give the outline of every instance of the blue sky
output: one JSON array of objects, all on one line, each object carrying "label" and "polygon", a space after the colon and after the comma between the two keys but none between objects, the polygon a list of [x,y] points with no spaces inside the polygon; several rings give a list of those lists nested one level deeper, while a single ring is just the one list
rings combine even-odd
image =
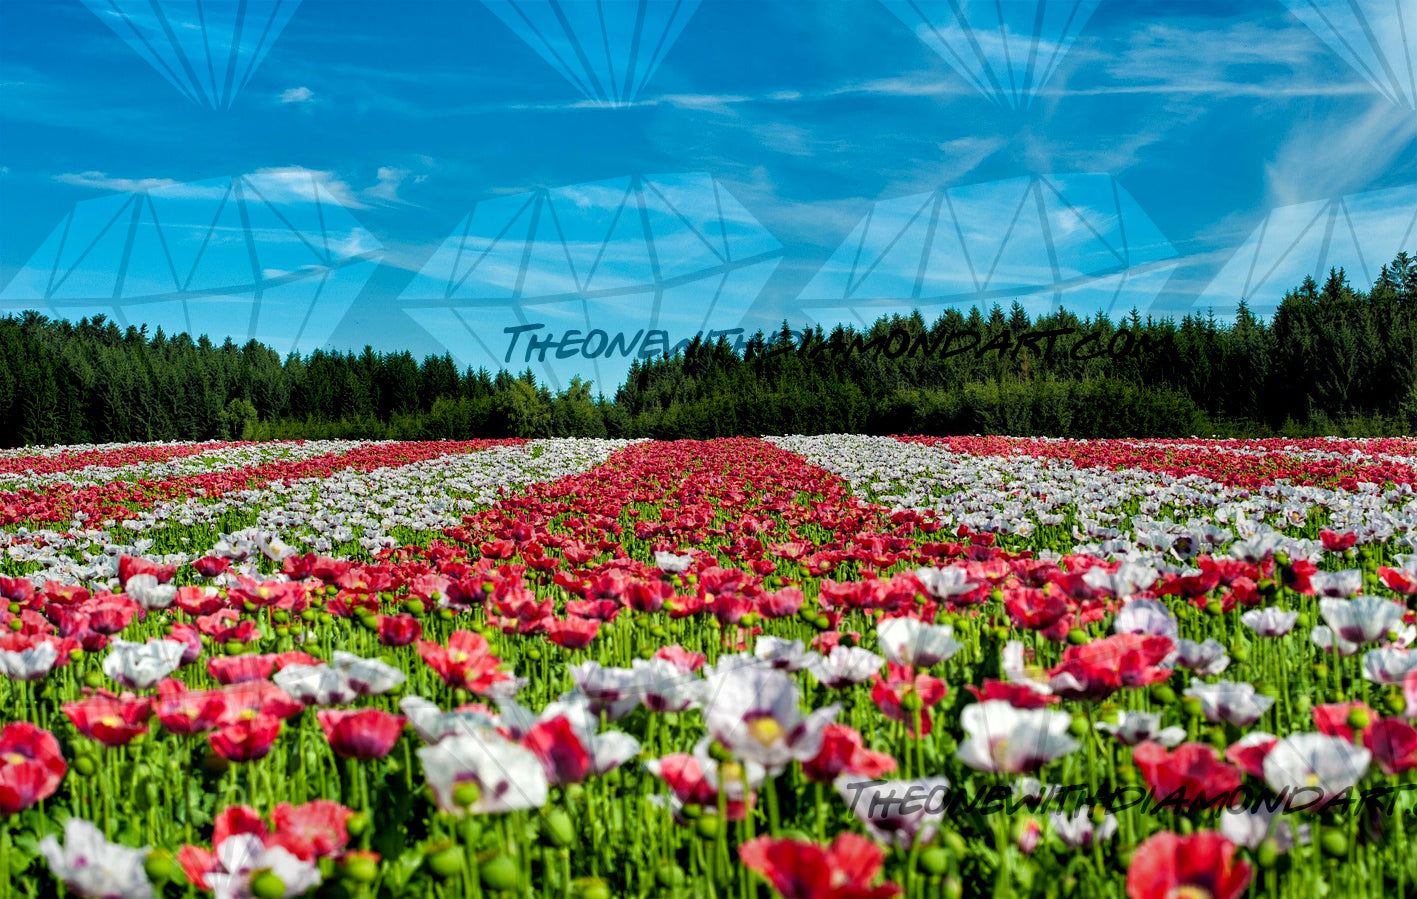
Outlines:
[{"label": "blue sky", "polygon": [[[646,0],[635,75],[598,88],[591,0],[560,3],[589,62],[578,66],[565,39],[550,42],[570,62],[559,69],[513,28],[522,12],[544,32],[556,10],[531,0],[494,9],[476,0],[285,0],[279,36],[220,37],[235,2],[201,4],[209,42],[236,44],[243,69],[211,99],[200,86],[177,86],[109,26],[147,3],[9,0],[0,5],[0,311],[45,307],[60,315],[110,308],[131,324],[149,318],[307,351],[317,345],[452,353],[467,364],[495,364],[509,343],[504,327],[541,322],[542,333],[663,327],[674,341],[698,328],[774,327],[776,323],[872,319],[877,312],[1021,300],[1027,307],[1174,314],[1209,306],[1228,316],[1241,292],[1262,312],[1320,261],[1374,274],[1403,238],[1417,252],[1417,59],[1389,40],[1402,0],[1357,0],[1365,20],[1353,20],[1349,1],[1170,2],[1047,0],[1003,0],[1011,28],[1001,39],[993,1],[966,3],[967,33],[941,3],[887,4],[874,0]],[[570,357],[535,369],[558,383],[577,373],[609,386],[629,362]],[[599,47],[632,41],[639,0],[619,0]],[[177,31],[192,24],[196,3],[162,3]],[[249,0],[250,22],[265,21],[277,7]],[[1417,16],[1406,27],[1417,55]]]}]

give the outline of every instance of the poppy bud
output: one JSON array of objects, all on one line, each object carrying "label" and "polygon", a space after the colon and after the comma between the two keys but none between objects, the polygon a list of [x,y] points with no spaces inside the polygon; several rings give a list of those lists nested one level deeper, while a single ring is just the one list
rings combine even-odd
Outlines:
[{"label": "poppy bud", "polygon": [[96,764],[91,756],[79,756],[73,760],[73,767],[75,772],[85,777],[93,775],[96,770]]},{"label": "poppy bud", "polygon": [[151,880],[162,882],[171,878],[173,871],[173,856],[168,850],[158,848],[150,852],[144,860],[144,871]]},{"label": "poppy bud", "polygon": [[350,815],[346,822],[346,829],[349,835],[353,837],[359,837],[368,830],[370,822],[369,814],[363,810]]},{"label": "poppy bud", "polygon": [[463,781],[455,786],[453,793],[453,800],[457,806],[465,808],[474,804],[480,799],[481,794],[480,787],[473,781]]},{"label": "poppy bud", "polygon": [[597,877],[580,878],[573,882],[572,895],[576,899],[610,899],[611,894],[608,887],[603,880]]},{"label": "poppy bud", "polygon": [[919,859],[922,869],[932,876],[940,876],[948,869],[949,855],[943,848],[936,846],[923,851]]},{"label": "poppy bud", "polygon": [[551,845],[558,847],[567,847],[574,842],[575,832],[569,815],[563,809],[553,809],[544,815],[543,824],[543,834]]},{"label": "poppy bud", "polygon": [[251,894],[258,899],[283,899],[286,890],[284,882],[270,869],[265,869],[256,873],[250,880],[250,886]]},{"label": "poppy bud", "polygon": [[1083,645],[1089,642],[1089,638],[1086,632],[1077,628],[1070,630],[1067,636],[1068,642],[1073,645]]},{"label": "poppy bud", "polygon": [[511,858],[504,854],[498,854],[492,858],[479,864],[479,875],[484,885],[496,891],[511,890],[517,886],[519,873],[516,865]]},{"label": "poppy bud", "polygon": [[656,879],[661,886],[670,889],[679,889],[686,883],[686,876],[683,868],[672,862],[666,861],[660,864],[656,872]]},{"label": "poppy bud", "polygon": [[1356,730],[1362,730],[1367,728],[1372,722],[1372,715],[1368,710],[1361,707],[1354,707],[1350,712],[1347,719],[1347,724]]},{"label": "poppy bud", "polygon": [[343,860],[343,868],[345,873],[350,879],[360,883],[370,883],[378,878],[378,863],[377,858],[373,853],[355,852],[347,854]]},{"label": "poppy bud", "polygon": [[1330,857],[1339,858],[1346,856],[1348,849],[1348,840],[1340,830],[1328,829],[1323,832],[1320,842],[1323,852]]},{"label": "poppy bud", "polygon": [[720,823],[717,816],[705,816],[698,819],[695,825],[696,832],[704,839],[713,839],[717,837],[720,829]]},{"label": "poppy bud", "polygon": [[431,871],[438,877],[444,879],[453,877],[462,869],[463,863],[462,853],[456,846],[449,846],[428,857],[428,864]]},{"label": "poppy bud", "polygon": [[1260,844],[1256,853],[1256,861],[1262,869],[1271,869],[1277,864],[1280,854],[1278,843],[1273,837],[1269,837]]}]

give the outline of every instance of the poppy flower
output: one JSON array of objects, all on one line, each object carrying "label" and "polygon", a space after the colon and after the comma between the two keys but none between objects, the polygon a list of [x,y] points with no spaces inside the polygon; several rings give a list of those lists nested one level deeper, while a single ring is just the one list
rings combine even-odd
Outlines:
[{"label": "poppy flower", "polygon": [[1207,744],[1197,743],[1185,743],[1169,751],[1155,742],[1143,742],[1134,748],[1132,757],[1146,783],[1155,794],[1163,799],[1176,796],[1182,804],[1188,806],[1199,803],[1198,807],[1208,807],[1219,801],[1223,806],[1242,781],[1242,772],[1233,766],[1218,760],[1216,750]]},{"label": "poppy flower", "polygon": [[1165,636],[1122,633],[1065,650],[1062,661],[1051,672],[1050,685],[1055,692],[1067,699],[1098,699],[1107,697],[1119,689],[1141,687],[1166,680],[1172,671],[1160,664],[1175,648],[1174,641]]},{"label": "poppy flower", "polygon": [[354,812],[337,802],[329,800],[314,800],[296,807],[282,801],[271,812],[272,831],[266,843],[282,846],[298,858],[308,862],[320,857],[332,856],[345,848],[349,839],[347,823]]},{"label": "poppy flower", "polygon": [[67,769],[56,738],[50,733],[28,722],[16,722],[5,725],[0,731],[0,815],[12,815],[50,796],[55,792]]},{"label": "poppy flower", "polygon": [[967,705],[961,715],[961,724],[968,735],[957,751],[957,758],[976,770],[1017,774],[1035,772],[1046,763],[1078,749],[1080,744],[1067,735],[1073,718],[1068,713],[1044,709],[1020,710],[1001,699]]},{"label": "poppy flower", "polygon": [[[453,736],[417,750],[425,776],[440,809],[458,816],[468,813],[481,814],[540,807],[546,803],[549,786],[542,763],[531,750],[488,733],[481,736]],[[471,803],[460,802],[458,785],[470,782],[478,788]]]},{"label": "poppy flower", "polygon": [[1217,832],[1201,831],[1184,836],[1168,832],[1155,834],[1144,842],[1133,852],[1127,875],[1126,888],[1129,899],[1175,899],[1192,896],[1210,899],[1235,899],[1245,891],[1251,881],[1252,869],[1248,862],[1235,859],[1236,845]]},{"label": "poppy flower", "polygon": [[65,823],[62,843],[52,834],[40,840],[37,849],[47,862],[52,873],[77,895],[93,897],[116,897],[120,899],[147,899],[154,892],[143,865],[151,847],[134,848],[107,841],[96,825],[79,817],[71,817]]},{"label": "poppy flower", "polygon": [[366,760],[385,757],[395,745],[406,719],[402,716],[371,708],[356,710],[322,710],[317,713],[317,718],[332,749],[342,757]]},{"label": "poppy flower", "polygon": [[[944,681],[924,673],[916,674],[910,667],[888,663],[886,676],[874,675],[871,699],[886,717],[906,724],[907,730],[912,736],[925,736],[932,732],[932,722],[930,708],[939,703],[946,695],[947,687]],[[916,717],[918,713],[920,734],[916,734]]]},{"label": "poppy flower", "polygon": [[210,733],[208,739],[213,751],[227,760],[235,762],[247,762],[266,757],[281,729],[281,719],[268,714],[253,714],[233,721]]},{"label": "poppy flower", "polygon": [[901,887],[891,882],[872,886],[880,872],[884,861],[885,851],[869,840],[856,834],[842,833],[827,847],[806,841],[760,837],[738,846],[739,857],[745,866],[765,877],[783,899],[889,899],[902,893]]},{"label": "poppy flower", "polygon": [[443,680],[450,688],[464,688],[474,693],[484,694],[493,684],[511,679],[509,675],[497,669],[501,660],[490,652],[490,647],[485,637],[470,631],[459,630],[450,635],[447,648],[431,641],[422,640],[418,642],[419,655]]},{"label": "poppy flower", "polygon": [[830,783],[843,774],[851,774],[866,778],[875,778],[896,771],[897,761],[888,754],[867,749],[861,736],[857,731],[846,725],[833,723],[824,727],[821,747],[816,756],[802,763],[803,773],[811,782]]},{"label": "poppy flower", "polygon": [[545,626],[547,640],[566,649],[582,649],[589,645],[598,632],[601,621],[593,619],[569,617],[563,619],[548,621]]},{"label": "poppy flower", "polygon": [[145,700],[128,699],[102,694],[97,694],[88,698],[63,705],[62,710],[80,732],[85,736],[111,747],[125,744],[148,730],[146,722],[151,712],[150,704]]},{"label": "poppy flower", "polygon": [[377,634],[379,641],[386,646],[402,646],[410,644],[422,636],[422,624],[412,615],[405,613],[394,615],[376,615]]}]

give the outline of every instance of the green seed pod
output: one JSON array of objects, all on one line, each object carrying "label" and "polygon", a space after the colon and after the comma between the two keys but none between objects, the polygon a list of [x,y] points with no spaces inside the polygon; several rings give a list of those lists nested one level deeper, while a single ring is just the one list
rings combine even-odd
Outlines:
[{"label": "green seed pod", "polygon": [[1346,856],[1348,851],[1348,841],[1345,835],[1339,830],[1330,829],[1323,832],[1321,839],[1321,848],[1326,855],[1335,858],[1341,858]]},{"label": "green seed pod", "polygon": [[1281,854],[1276,840],[1272,837],[1263,840],[1256,853],[1256,860],[1261,869],[1269,869],[1274,867],[1277,863]]},{"label": "green seed pod", "polygon": [[1073,717],[1069,725],[1069,732],[1076,737],[1083,737],[1087,736],[1089,729],[1089,723],[1086,717],[1079,715]]},{"label": "green seed pod", "polygon": [[951,854],[957,857],[965,857],[969,855],[968,846],[965,840],[958,832],[952,831],[944,831],[942,838],[944,844]]},{"label": "green seed pod", "polygon": [[448,879],[458,874],[463,869],[463,854],[457,846],[449,846],[427,857],[429,869],[440,879]]},{"label": "green seed pod", "polygon": [[378,862],[370,856],[362,853],[356,853],[346,858],[343,865],[345,875],[355,882],[362,883],[370,883],[377,879],[379,871]]},{"label": "green seed pod", "polygon": [[519,879],[519,872],[516,865],[511,858],[504,854],[499,854],[488,860],[480,863],[479,868],[479,875],[484,885],[496,891],[511,890],[517,886]]},{"label": "green seed pod", "polygon": [[578,878],[572,885],[572,896],[576,899],[610,899],[611,895],[609,888],[604,881],[597,877]]},{"label": "green seed pod", "polygon": [[152,880],[162,882],[171,879],[173,871],[173,856],[168,850],[158,848],[150,852],[144,860],[144,869],[148,877]]},{"label": "green seed pod", "polygon": [[369,829],[370,823],[370,817],[368,813],[364,811],[360,811],[351,815],[346,822],[346,829],[349,835],[353,837],[358,837],[362,835]]},{"label": "green seed pod", "polygon": [[558,847],[568,847],[574,842],[575,834],[572,822],[569,816],[564,810],[557,808],[545,813],[542,832],[549,844]]},{"label": "green seed pod", "polygon": [[463,781],[455,786],[453,793],[454,803],[460,807],[465,808],[474,804],[480,799],[481,793],[479,785],[471,781]]},{"label": "green seed pod", "polygon": [[660,864],[656,871],[656,880],[663,887],[670,889],[676,889],[682,887],[686,881],[686,875],[682,867],[672,862],[667,861]]},{"label": "green seed pod", "polygon": [[922,869],[932,876],[941,876],[947,870],[949,862],[949,855],[942,847],[934,846],[922,852],[919,861]]},{"label": "green seed pod", "polygon": [[286,890],[284,882],[270,869],[265,869],[257,873],[251,878],[250,887],[252,895],[258,899],[283,899]]},{"label": "green seed pod", "polygon": [[720,829],[720,823],[717,816],[705,816],[698,819],[695,825],[696,832],[704,839],[713,839],[717,837]]}]

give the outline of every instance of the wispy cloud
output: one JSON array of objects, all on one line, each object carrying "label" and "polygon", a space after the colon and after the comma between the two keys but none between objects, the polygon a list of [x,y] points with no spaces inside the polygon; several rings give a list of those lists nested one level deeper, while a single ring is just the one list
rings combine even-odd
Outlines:
[{"label": "wispy cloud", "polygon": [[283,104],[303,104],[315,101],[315,94],[311,88],[304,86],[300,86],[287,89],[280,94],[279,101]]}]

